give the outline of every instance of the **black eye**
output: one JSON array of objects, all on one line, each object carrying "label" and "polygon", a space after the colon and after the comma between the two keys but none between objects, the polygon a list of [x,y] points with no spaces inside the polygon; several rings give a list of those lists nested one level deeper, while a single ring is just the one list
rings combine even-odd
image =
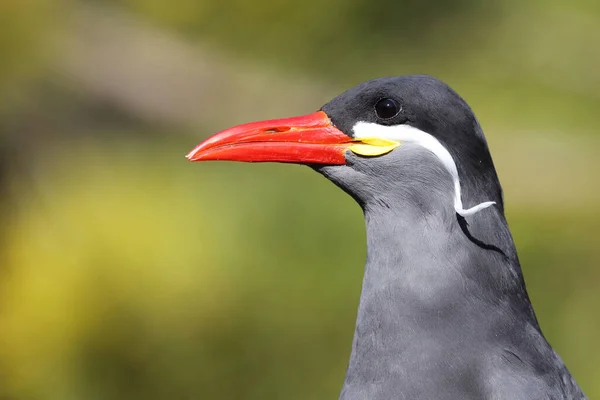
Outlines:
[{"label": "black eye", "polygon": [[386,98],[378,101],[375,105],[375,110],[378,117],[382,119],[387,119],[391,118],[395,116],[400,112],[400,108],[397,102],[390,98]]}]

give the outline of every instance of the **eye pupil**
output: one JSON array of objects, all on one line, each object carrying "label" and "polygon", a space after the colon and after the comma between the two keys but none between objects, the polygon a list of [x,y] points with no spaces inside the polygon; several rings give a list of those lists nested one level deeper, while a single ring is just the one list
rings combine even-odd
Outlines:
[{"label": "eye pupil", "polygon": [[395,116],[400,112],[400,108],[397,102],[390,98],[386,98],[378,101],[375,106],[375,110],[378,117],[383,119],[387,119],[391,118]]}]

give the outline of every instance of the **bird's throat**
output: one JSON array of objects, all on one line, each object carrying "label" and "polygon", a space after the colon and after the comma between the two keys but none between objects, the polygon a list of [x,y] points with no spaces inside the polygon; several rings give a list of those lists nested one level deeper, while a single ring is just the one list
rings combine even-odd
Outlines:
[{"label": "bird's throat", "polygon": [[[539,329],[528,299],[506,222],[499,210],[487,210],[470,218],[466,228],[482,237],[478,244],[466,235],[458,217],[451,213],[422,213],[409,206],[385,207],[385,202],[365,207],[367,238],[367,259],[352,351],[341,399],[390,399],[390,391],[402,386],[410,399],[427,398],[427,391],[447,387],[452,392],[452,380],[462,380],[473,387],[459,387],[456,399],[471,389],[475,398],[482,389],[477,385],[479,372],[473,365],[485,367],[486,357],[496,350],[492,343],[503,346],[521,333],[514,331],[531,328],[535,333]],[[511,247],[501,249],[492,242],[482,248],[482,243],[493,239],[484,235],[488,225],[494,226],[495,232],[506,231],[507,238],[501,239]],[[519,313],[519,327],[515,323],[514,314]]]}]

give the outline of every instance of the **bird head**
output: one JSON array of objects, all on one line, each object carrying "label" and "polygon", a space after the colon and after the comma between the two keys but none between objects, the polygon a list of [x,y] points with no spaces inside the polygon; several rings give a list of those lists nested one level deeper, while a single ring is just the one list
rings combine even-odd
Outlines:
[{"label": "bird head", "polygon": [[[302,116],[248,123],[230,128],[216,134],[198,145],[186,157],[192,161],[225,160],[248,162],[276,162],[306,164],[320,172],[364,205],[376,197],[385,197],[386,193],[424,196],[447,197],[446,201],[459,215],[470,215],[501,201],[501,191],[484,135],[472,111],[465,101],[447,85],[433,77],[416,75],[371,80],[342,93],[314,113]],[[463,199],[465,188],[472,207],[463,208]]]}]

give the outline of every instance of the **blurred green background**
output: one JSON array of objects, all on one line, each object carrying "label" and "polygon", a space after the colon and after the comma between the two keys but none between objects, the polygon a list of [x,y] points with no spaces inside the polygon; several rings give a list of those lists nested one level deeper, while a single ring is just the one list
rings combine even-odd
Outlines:
[{"label": "blurred green background", "polygon": [[337,399],[350,351],[365,254],[362,212],[348,196],[304,166],[224,163],[191,164],[182,157],[206,136],[236,123],[310,113],[342,91],[373,77],[428,72],[448,82],[471,104],[485,129],[505,192],[508,217],[519,251],[531,296],[545,333],[590,398],[600,398],[600,314],[600,237],[600,156],[600,3],[596,1],[474,0],[306,0],[293,2],[190,0],[1,0],[0,13],[0,398],[5,400],[106,399]]}]

